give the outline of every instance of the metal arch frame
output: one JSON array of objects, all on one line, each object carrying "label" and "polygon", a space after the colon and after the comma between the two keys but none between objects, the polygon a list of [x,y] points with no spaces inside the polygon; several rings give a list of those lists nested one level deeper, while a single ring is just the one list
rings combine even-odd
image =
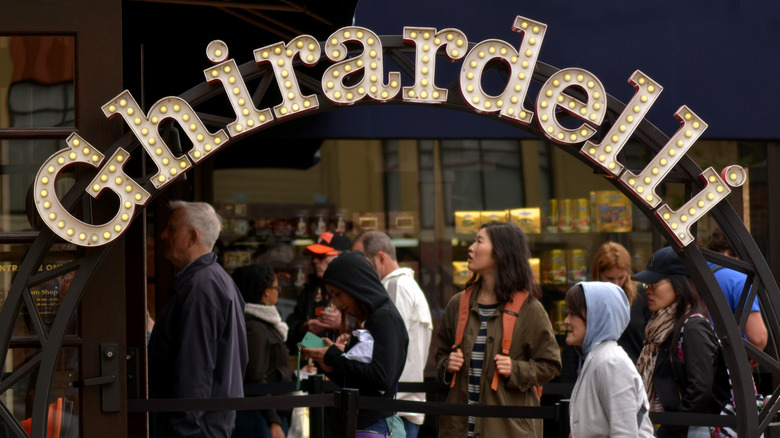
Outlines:
[{"label": "metal arch frame", "polygon": [[[693,245],[676,248],[708,306],[722,342],[734,387],[737,410],[737,430],[740,436],[759,437],[780,408],[780,386],[774,388],[771,401],[759,413],[755,408],[755,394],[748,358],[756,360],[773,374],[780,377],[780,361],[777,355],[780,324],[777,313],[780,308],[780,292],[765,260],[749,233],[729,203],[721,202],[710,211],[735,248],[740,260],[731,259]],[[24,302],[32,318],[42,351],[11,374],[0,379],[0,394],[5,393],[18,381],[37,368],[39,372],[35,386],[36,394],[50,394],[55,365],[62,346],[68,320],[77,306],[90,280],[116,242],[102,246],[85,249],[82,257],[53,271],[36,275],[38,266],[57,239],[51,230],[44,228],[35,239],[20,265],[0,314],[0,363],[4,363],[8,353],[14,325]],[[749,302],[758,296],[769,333],[769,351],[775,352],[773,357],[759,350],[741,338],[748,315],[732,313],[707,261],[711,261],[748,274],[748,282],[739,303]],[[30,292],[31,286],[77,268],[78,272],[57,312],[51,329],[47,336]],[[407,78],[414,77],[414,64],[408,57],[414,50],[403,43],[402,36],[381,36],[383,53],[395,62]],[[262,126],[257,131],[300,117],[341,108],[323,96],[319,80],[300,71],[300,61],[296,60],[297,77],[303,89],[321,96],[319,109]],[[238,67],[246,82],[259,79],[253,98],[255,102],[260,101],[274,81],[273,74],[251,61]],[[689,194],[703,187],[698,177],[702,170],[687,156],[676,165],[672,178],[684,183]],[[656,154],[669,138],[648,121],[643,120],[632,137]],[[91,200],[84,192],[96,171],[87,171],[62,200],[63,206],[70,211],[81,203],[88,212]],[[219,85],[202,82],[179,96],[195,107],[225,92]],[[33,404],[32,437],[45,438],[49,397],[36,397]],[[447,101],[438,107],[474,113],[461,99],[457,79],[445,87],[450,91]],[[0,416],[18,438],[26,438],[27,434],[4,403],[0,400]],[[131,153],[141,145],[129,131],[105,151],[108,156],[120,146]],[[532,81],[541,84],[559,69],[537,61]],[[542,132],[534,124],[526,126],[501,118],[494,114],[480,114],[485,117],[506,123],[544,139]],[[634,202],[670,243],[675,240],[648,207]],[[607,122],[611,122],[621,114],[626,104],[608,95]],[[222,127],[233,120],[220,116],[198,113],[205,124]],[[144,175],[139,183],[152,195],[150,201],[160,194]],[[592,168],[589,161],[579,153],[579,148],[558,146]],[[377,104],[374,100],[364,99],[354,106]],[[616,188],[628,194],[615,178],[610,180]],[[144,207],[135,210],[136,217],[144,212]]]}]

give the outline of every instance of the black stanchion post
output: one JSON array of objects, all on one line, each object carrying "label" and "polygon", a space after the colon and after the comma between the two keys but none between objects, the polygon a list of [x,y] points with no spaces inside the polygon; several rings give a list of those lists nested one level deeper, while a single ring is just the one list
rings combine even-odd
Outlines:
[{"label": "black stanchion post", "polygon": [[[310,434],[310,438],[324,438],[324,407],[309,408]],[[322,394],[324,391],[324,381],[322,375],[313,375],[308,377],[309,383],[309,394]]]},{"label": "black stanchion post", "polygon": [[347,438],[354,438],[356,433],[357,416],[358,390],[354,389],[343,389],[337,393],[337,403],[339,408],[340,426],[340,437]]},{"label": "black stanchion post", "polygon": [[556,404],[556,414],[558,417],[557,421],[559,430],[558,436],[561,438],[568,438],[570,433],[569,416],[569,405],[570,399],[564,399],[557,403]]},{"label": "black stanchion post", "polygon": [[560,438],[564,438],[563,434],[562,419],[563,418],[562,405],[560,402],[554,403],[554,420],[557,426],[558,431],[556,435]]}]

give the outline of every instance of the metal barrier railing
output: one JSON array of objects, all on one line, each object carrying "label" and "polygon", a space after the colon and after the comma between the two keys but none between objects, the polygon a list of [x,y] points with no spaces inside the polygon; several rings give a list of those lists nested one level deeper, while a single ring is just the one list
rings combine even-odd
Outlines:
[{"label": "metal barrier railing", "polygon": [[[371,410],[389,410],[399,412],[413,412],[436,416],[440,415],[515,418],[535,418],[552,421],[559,425],[559,436],[568,435],[568,403],[565,399],[553,404],[536,407],[520,406],[489,406],[431,402],[420,402],[360,396],[356,389],[341,389],[330,381],[325,381],[321,375],[315,375],[302,382],[302,389],[308,395],[266,395],[291,393],[295,391],[295,382],[245,385],[245,398],[195,399],[128,399],[127,404],[128,412],[162,412],[232,410],[290,409],[298,407],[309,407],[310,438],[324,438],[324,408],[331,407],[336,408],[340,422],[339,437],[355,437],[358,409]],[[735,428],[737,423],[735,415],[700,414],[668,412],[652,412],[649,417],[654,424],[723,427]],[[444,393],[442,389],[435,383],[400,383],[399,392]],[[572,386],[565,384],[549,388],[559,395],[567,395],[566,389]]]}]

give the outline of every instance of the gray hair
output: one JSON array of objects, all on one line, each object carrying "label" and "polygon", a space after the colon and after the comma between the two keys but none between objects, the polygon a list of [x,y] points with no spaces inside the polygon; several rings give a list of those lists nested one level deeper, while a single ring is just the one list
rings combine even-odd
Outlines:
[{"label": "gray hair", "polygon": [[362,243],[363,249],[365,254],[369,259],[373,259],[380,250],[389,256],[392,261],[397,261],[395,246],[389,236],[383,232],[379,231],[366,231],[357,236],[352,246],[359,242]]},{"label": "gray hair", "polygon": [[222,226],[222,219],[210,204],[203,202],[189,202],[178,200],[173,200],[168,203],[171,212],[181,208],[184,213],[182,217],[184,222],[191,227],[198,230],[200,238],[198,243],[204,247],[212,250],[219,236]]}]

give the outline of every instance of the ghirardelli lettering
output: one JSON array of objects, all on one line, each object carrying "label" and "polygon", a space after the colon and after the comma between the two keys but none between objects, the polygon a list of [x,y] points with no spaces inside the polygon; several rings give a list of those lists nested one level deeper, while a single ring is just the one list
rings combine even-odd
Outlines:
[{"label": "ghirardelli lettering", "polygon": [[[634,174],[618,161],[618,155],[662,91],[661,86],[639,70],[628,79],[637,92],[598,145],[591,141],[607,114],[607,93],[601,81],[592,73],[579,68],[563,68],[549,77],[538,92],[534,106],[527,97],[547,25],[518,15],[511,28],[520,36],[520,45],[494,39],[483,40],[470,49],[466,35],[459,30],[422,27],[404,27],[403,42],[414,47],[414,82],[404,87],[400,72],[385,72],[381,39],[368,28],[349,26],[335,32],[322,44],[309,35],[300,35],[287,43],[279,42],[254,50],[255,63],[270,67],[283,101],[272,108],[256,108],[235,60],[229,58],[227,45],[218,39],[207,46],[207,57],[213,66],[203,71],[208,82],[221,84],[234,112],[232,121],[216,132],[210,132],[190,104],[179,97],[166,97],[153,104],[145,115],[130,92],[124,91],[101,107],[107,117],[121,116],[159,171],[148,178],[155,190],[162,189],[213,152],[229,144],[231,140],[286,117],[315,111],[321,106],[316,95],[303,95],[293,65],[296,58],[307,66],[314,66],[324,58],[331,63],[321,76],[322,95],[336,105],[350,105],[365,99],[386,102],[397,99],[412,103],[442,104],[447,101],[447,90],[435,86],[435,59],[440,49],[451,62],[463,61],[459,81],[461,95],[466,105],[478,113],[494,113],[525,126],[536,123],[547,138],[563,146],[582,144],[580,152],[595,166],[615,178],[640,202],[651,208],[681,246],[695,242],[689,228],[747,178],[743,167],[729,166],[720,173],[709,167],[700,176],[706,187],[676,211],[667,206],[655,190],[708,126],[685,105],[673,115],[680,121],[680,128],[640,174]],[[35,182],[35,204],[45,224],[63,239],[79,246],[105,245],[123,235],[136,213],[136,207],[146,205],[152,195],[122,171],[129,154],[120,147],[108,158],[74,132],[66,140],[68,147],[52,155],[39,170]],[[64,209],[55,194],[54,183],[62,169],[80,162],[100,169],[86,191],[95,198],[105,190],[112,190],[121,200],[119,209],[112,220],[98,225],[84,223]],[[193,144],[191,151],[176,157],[158,132],[161,122],[174,120]],[[487,64],[498,61],[508,66],[509,74],[503,91],[496,97],[485,92],[480,84]],[[562,124],[557,115],[564,110],[576,123]],[[350,52],[346,44],[360,48]]]}]

